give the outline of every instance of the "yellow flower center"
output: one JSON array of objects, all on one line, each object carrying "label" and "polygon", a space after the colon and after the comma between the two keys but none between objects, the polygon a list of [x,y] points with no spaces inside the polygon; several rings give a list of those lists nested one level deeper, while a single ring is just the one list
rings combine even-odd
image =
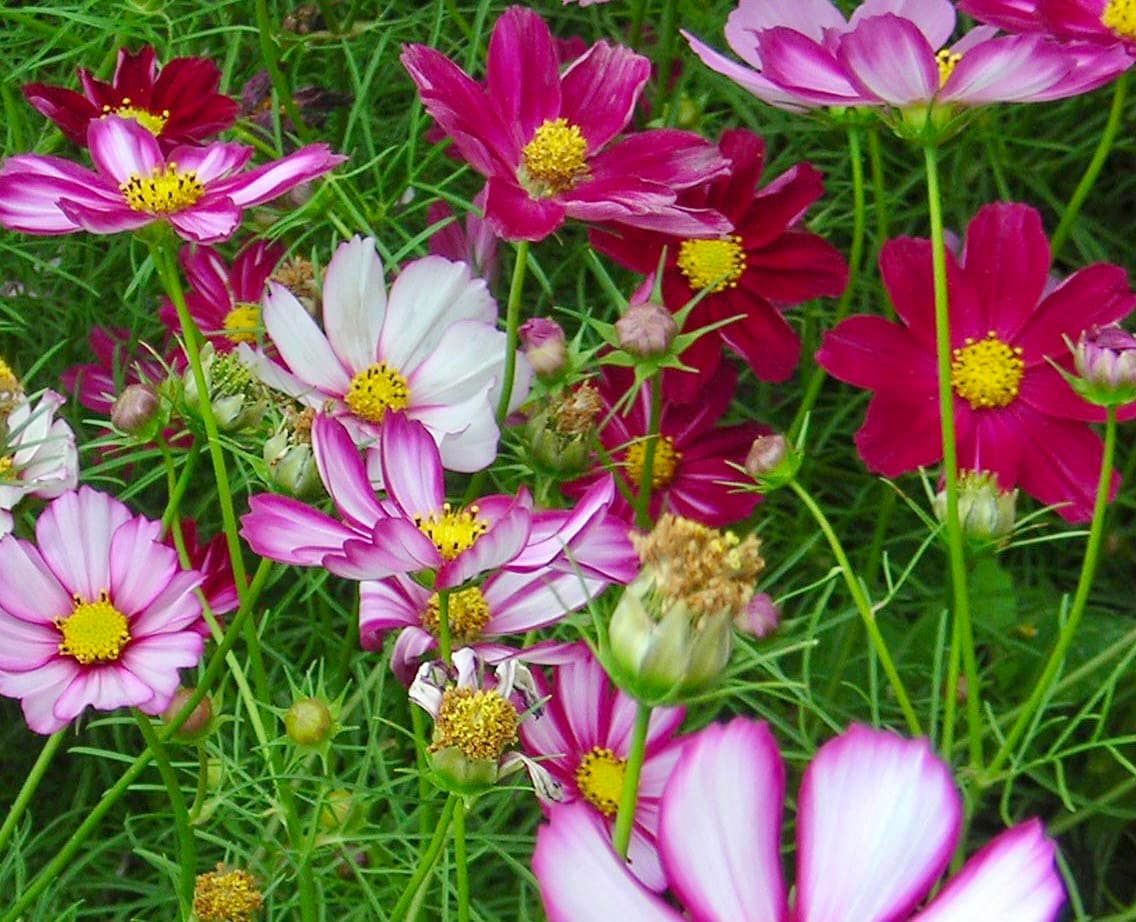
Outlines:
[{"label": "yellow flower center", "polygon": [[13,474],[14,462],[13,457],[9,455],[0,456],[0,482],[7,480],[15,479]]},{"label": "yellow flower center", "polygon": [[444,503],[442,514],[436,514],[427,518],[417,516],[414,520],[416,525],[434,544],[444,559],[451,560],[474,545],[477,539],[488,531],[488,523],[478,518],[479,508],[474,504],[465,509],[454,510],[449,503]]},{"label": "yellow flower center", "polygon": [[747,257],[742,245],[742,239],[735,234],[718,239],[685,239],[680,246],[676,263],[694,290],[709,290],[714,293],[738,286],[738,280],[747,268]]},{"label": "yellow flower center", "polygon": [[450,688],[445,691],[436,721],[431,749],[457,748],[468,760],[497,761],[506,749],[517,741],[517,731],[519,716],[515,707],[496,690],[477,690],[470,688]]},{"label": "yellow flower center", "polygon": [[1136,40],[1136,0],[1109,0],[1101,16],[1101,23],[1120,37],[1131,40]]},{"label": "yellow flower center", "polygon": [[83,602],[76,597],[74,609],[70,615],[55,621],[55,626],[61,631],[63,638],[58,647],[59,654],[71,656],[83,665],[117,661],[131,637],[126,616],[110,603],[107,592],[103,591],[96,602]]},{"label": "yellow flower center", "polygon": [[407,379],[395,369],[382,362],[377,362],[352,376],[344,401],[356,416],[374,423],[381,423],[388,410],[403,411],[409,404],[409,392]]},{"label": "yellow flower center", "polygon": [[936,54],[939,73],[939,84],[940,88],[945,85],[962,59],[962,54],[943,49]]},{"label": "yellow flower center", "polygon": [[253,878],[248,872],[241,870],[224,871],[224,866],[219,864],[216,871],[198,875],[195,884],[193,910],[200,922],[251,922],[254,915],[263,905],[263,898]]},{"label": "yellow flower center", "polygon": [[256,342],[261,325],[261,310],[259,305],[248,302],[239,302],[225,317],[223,323],[224,330],[227,337],[232,343],[251,342]]},{"label": "yellow flower center", "polygon": [[578,789],[584,798],[606,816],[613,817],[617,814],[622,792],[626,766],[626,761],[617,757],[610,749],[594,747],[582,759],[576,771],[576,781]]},{"label": "yellow flower center", "polygon": [[[466,646],[478,640],[490,618],[490,609],[479,587],[472,587],[449,594],[448,623],[452,641],[455,646]],[[421,626],[436,637],[439,635],[439,604],[438,595],[434,593],[429,600],[427,607],[421,615]]]},{"label": "yellow flower center", "polygon": [[977,341],[968,337],[965,346],[954,349],[951,370],[951,381],[956,394],[968,401],[973,409],[1006,407],[1018,396],[1025,368],[1020,348],[1012,347],[998,339],[994,331],[990,331],[985,338]]},{"label": "yellow flower center", "polygon": [[195,171],[179,171],[173,162],[163,167],[156,167],[148,178],[134,172],[119,188],[131,209],[160,215],[174,213],[191,207],[204,195],[205,187],[197,178]]},{"label": "yellow flower center", "polygon": [[526,187],[535,197],[549,197],[569,190],[588,173],[587,158],[587,142],[580,128],[563,117],[553,120],[545,120],[537,129],[532,138],[522,151],[522,160]]},{"label": "yellow flower center", "polygon": [[[656,443],[653,461],[651,482],[653,490],[668,486],[673,480],[683,453],[675,449],[673,439],[667,436],[659,436]],[[647,440],[645,439],[629,445],[625,463],[631,483],[636,486],[641,483],[646,452]]]},{"label": "yellow flower center", "polygon": [[125,97],[119,106],[113,108],[107,104],[103,106],[104,117],[112,114],[124,118],[133,120],[155,136],[160,135],[170,116],[170,111],[166,109],[159,113],[133,106],[129,97]]},{"label": "yellow flower center", "polygon": [[10,367],[4,360],[0,358],[0,419],[6,417],[21,399],[23,395],[23,389],[18,378]]}]

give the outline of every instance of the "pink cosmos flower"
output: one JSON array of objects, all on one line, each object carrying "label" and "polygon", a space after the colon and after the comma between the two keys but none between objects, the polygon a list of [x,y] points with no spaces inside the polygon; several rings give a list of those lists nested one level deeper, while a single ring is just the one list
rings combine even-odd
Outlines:
[{"label": "pink cosmos flower", "polygon": [[[198,328],[220,353],[230,351],[242,342],[255,343],[260,339],[262,330],[261,303],[267,282],[283,255],[283,247],[259,239],[243,248],[230,266],[214,248],[205,246],[184,246],[179,255],[189,285],[186,295],[187,307]],[[181,332],[176,310],[170,301],[164,299],[159,315],[168,328],[175,333]]]},{"label": "pink cosmos flower", "polygon": [[980,919],[1020,922],[1055,922],[1064,902],[1064,889],[1055,865],[1055,848],[1036,819],[1017,825],[991,841],[921,910],[920,905],[947,868],[959,838],[963,808],[949,770],[925,740],[909,741],[888,732],[855,726],[821,747],[805,772],[797,804],[795,905],[790,908],[781,857],[785,767],[766,723],[738,717],[728,724],[707,727],[685,745],[662,795],[657,844],[669,889],[688,915],[642,886],[612,849],[606,827],[580,802],[551,807],[551,822],[539,830],[533,864],[550,922],[677,922],[689,918],[704,922],[906,922],[975,922]]},{"label": "pink cosmos flower", "polygon": [[218,92],[221,75],[217,65],[206,59],[194,57],[175,58],[159,68],[153,47],[145,46],[136,53],[120,48],[114,75],[110,83],[94,78],[88,70],[80,68],[78,74],[84,93],[34,82],[21,88],[29,103],[58,126],[72,142],[86,146],[90,122],[110,116],[117,116],[135,121],[156,137],[165,151],[179,144],[195,144],[230,127],[236,119],[238,107],[234,100]]},{"label": "pink cosmos flower", "polygon": [[498,20],[489,43],[486,84],[479,84],[438,51],[422,45],[405,46],[401,60],[419,89],[424,105],[472,167],[487,178],[486,218],[501,237],[511,240],[542,240],[570,218],[590,222],[613,222],[691,236],[728,232],[728,223],[714,212],[691,210],[676,204],[676,192],[716,176],[725,166],[712,146],[693,134],[669,129],[644,132],[613,141],[628,123],[650,74],[650,61],[628,49],[600,41],[560,74],[556,46],[546,23],[532,10],[512,6]]},{"label": "pink cosmos flower", "polygon": [[[742,464],[755,437],[769,430],[753,422],[724,427],[716,425],[733,400],[737,374],[725,363],[711,376],[700,376],[702,400],[696,404],[664,403],[652,469],[651,515],[654,520],[667,511],[713,527],[728,525],[749,517],[760,497],[752,492],[736,492],[729,484],[738,481],[738,473],[729,463]],[[612,410],[633,385],[633,376],[629,369],[606,366],[596,385],[607,409],[606,424],[598,433],[601,444],[617,465],[617,473],[633,496],[637,494],[643,467],[651,404],[650,387],[644,383],[626,416]],[[598,478],[605,475],[598,465],[592,473],[563,485],[565,495],[578,496]],[[632,521],[635,513],[620,493],[613,502],[612,513]]]},{"label": "pink cosmos flower", "polygon": [[5,417],[0,410],[0,536],[8,534],[13,528],[12,509],[26,496],[30,495],[45,499],[51,499],[76,488],[78,481],[78,459],[74,433],[65,420],[55,418],[55,414],[66,401],[60,394],[47,389],[34,401],[23,396]]},{"label": "pink cosmos flower", "polygon": [[[485,195],[484,191],[473,199],[474,211],[470,211],[463,222],[455,220],[433,233],[429,240],[429,253],[455,261],[468,263],[476,274],[492,286],[499,272],[498,249],[498,237],[483,216],[485,209]],[[437,200],[428,207],[427,222],[432,225],[454,216],[451,208],[445,201]]]},{"label": "pink cosmos flower", "polygon": [[[1102,263],[1080,270],[1049,291],[1050,248],[1038,212],[1024,204],[1000,203],[982,207],[968,227],[962,257],[947,253],[953,356],[952,377],[960,469],[994,472],[1003,491],[1018,486],[1045,504],[1060,504],[1059,513],[1071,522],[1090,518],[1102,455],[1101,441],[1085,422],[1104,419],[1104,410],[1080,399],[1053,365],[1071,370],[1072,360],[1064,336],[1074,342],[1087,327],[1119,321],[1136,307],[1124,269]],[[858,451],[870,469],[890,478],[942,459],[937,379],[931,246],[928,240],[901,238],[887,242],[880,256],[881,275],[903,324],[894,324],[874,315],[847,318],[824,337],[816,360],[835,378],[875,392],[864,424],[855,437]]]},{"label": "pink cosmos flower", "polygon": [[228,239],[239,226],[243,209],[269,201],[300,184],[324,174],[347,158],[332,154],[325,144],[308,145],[282,159],[242,173],[254,149],[233,143],[214,143],[204,147],[180,146],[164,155],[154,135],[133,120],[110,116],[90,122],[87,138],[96,172],[59,157],[31,154],[8,157],[0,167],[0,225],[16,231],[38,235],[58,235],[84,230],[101,235],[134,230],[158,221],[168,221],[183,238],[205,244]]},{"label": "pink cosmos flower", "polygon": [[864,0],[848,20],[830,0],[742,0],[726,22],[727,43],[746,64],[739,64],[689,34],[683,33],[703,62],[769,104],[791,110],[830,106],[924,106],[932,104],[966,107],[1003,102],[1042,102],[1087,92],[1114,78],[1129,65],[1123,51],[1084,44],[1064,45],[1037,34],[995,37],[996,30],[986,27],[973,29],[954,44],[948,44],[956,26],[956,10],[951,0]]},{"label": "pink cosmos flower", "polygon": [[[499,642],[504,637],[546,627],[584,606],[613,583],[627,584],[637,574],[639,563],[624,521],[608,514],[616,493],[610,477],[598,480],[571,510],[534,511],[527,548],[479,585],[451,594],[449,601],[449,626],[455,644],[474,648],[482,659],[492,663],[516,654],[516,650]],[[398,630],[391,666],[400,680],[409,685],[422,655],[437,646],[438,602],[434,592],[403,576],[362,583],[360,589],[360,642],[365,649],[378,650],[387,631]],[[529,646],[524,652],[527,662],[538,662]]]},{"label": "pink cosmos flower", "polygon": [[174,373],[181,373],[185,367],[185,357],[175,343],[167,342],[160,357],[145,347],[134,348],[131,331],[120,328],[94,327],[88,335],[88,344],[97,361],[68,367],[61,375],[63,386],[75,395],[81,405],[94,412],[109,416],[115,398],[129,384],[158,384]]},{"label": "pink cosmos flower", "polygon": [[[538,715],[523,724],[519,731],[525,748],[561,785],[560,801],[587,803],[606,826],[609,840],[618,808],[637,705],[634,699],[613,685],[594,656],[584,644],[574,644],[570,661],[556,668],[551,690],[538,672],[534,674],[540,696],[548,701]],[[660,802],[664,786],[681,751],[681,742],[674,737],[685,716],[685,708],[658,707],[652,710],[629,854],[631,872],[651,890],[663,891],[667,881],[656,850]]]},{"label": "pink cosmos flower", "polygon": [[179,569],[176,553],[160,541],[160,523],[133,514],[116,499],[83,486],[52,501],[36,523],[36,544],[6,535],[0,543],[0,694],[20,699],[29,728],[49,735],[67,724],[89,704],[102,711],[133,705],[149,714],[159,714],[166,708],[179,684],[178,670],[198,664],[204,644],[198,625],[202,614],[194,590],[202,581],[197,571]]},{"label": "pink cosmos flower", "polygon": [[532,529],[532,499],[524,489],[516,496],[487,496],[464,508],[455,508],[445,501],[442,464],[438,449],[425,427],[401,413],[391,413],[379,451],[381,470],[388,496],[381,501],[376,498],[362,460],[346,428],[334,418],[318,415],[312,427],[312,445],[321,478],[341,517],[340,521],[289,497],[260,494],[250,498],[250,512],[242,518],[242,534],[256,553],[277,561],[302,566],[321,566],[338,575],[357,580],[380,580],[391,576],[434,573],[436,590],[455,588],[485,572],[507,565],[527,547]]},{"label": "pink cosmos flower", "polygon": [[[266,330],[281,359],[280,363],[242,347],[244,357],[265,383],[316,409],[327,409],[347,426],[357,444],[368,447],[372,480],[381,482],[378,448],[388,412],[401,412],[424,425],[439,447],[446,469],[470,472],[486,467],[496,456],[499,434],[495,414],[505,358],[506,334],[496,329],[497,307],[484,280],[473,278],[468,265],[430,256],[405,265],[386,296],[383,266],[371,240],[357,237],[340,245],[326,271],[323,288],[323,331],[289,290],[271,282],[262,313]],[[512,400],[518,406],[527,394],[532,374],[527,362],[519,356]]]},{"label": "pink cosmos flower", "polygon": [[666,376],[667,397],[686,402],[699,398],[704,378],[716,370],[724,344],[743,356],[759,379],[786,381],[797,365],[801,340],[783,317],[780,309],[815,297],[840,295],[847,282],[847,264],[837,249],[803,227],[804,212],[824,193],[821,174],[808,164],[798,164],[759,191],[756,187],[765,166],[765,141],[748,130],[724,131],[718,148],[731,167],[729,173],[681,194],[679,202],[690,207],[706,207],[719,211],[735,225],[727,236],[684,238],[663,233],[631,229],[591,233],[592,245],[621,264],[646,275],[656,271],[664,247],[667,253],[662,280],[663,299],[669,309],[678,311],[700,292],[708,292],[691,313],[686,326],[688,331],[735,317],[741,318],[701,338],[681,355],[683,363],[698,369],[698,374],[672,372]]},{"label": "pink cosmos flower", "polygon": [[958,7],[961,11],[981,21],[1012,32],[1047,33],[1063,40],[1083,41],[1105,45],[1121,43],[1130,56],[1136,56],[1136,10],[1128,0],[961,0]]}]

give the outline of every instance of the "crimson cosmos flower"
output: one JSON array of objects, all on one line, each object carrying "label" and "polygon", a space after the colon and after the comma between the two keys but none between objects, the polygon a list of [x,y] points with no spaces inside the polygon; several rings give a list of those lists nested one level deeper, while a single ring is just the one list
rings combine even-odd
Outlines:
[{"label": "crimson cosmos flower", "polygon": [[823,193],[822,175],[808,163],[799,164],[758,190],[766,155],[765,140],[742,129],[723,132],[718,148],[731,166],[730,172],[679,196],[682,206],[718,210],[735,225],[731,235],[686,237],[635,229],[592,231],[592,246],[626,267],[645,274],[656,271],[663,248],[668,252],[662,279],[663,298],[669,309],[676,312],[702,291],[709,291],[687,319],[688,331],[733,317],[740,318],[698,339],[682,356],[683,362],[699,370],[698,376],[677,372],[667,375],[666,396],[683,402],[698,399],[705,376],[712,374],[719,364],[722,345],[727,345],[744,357],[759,379],[785,381],[797,366],[800,338],[782,316],[780,308],[817,297],[840,295],[847,282],[847,264],[836,248],[800,225],[805,212]]},{"label": "crimson cosmos flower", "polygon": [[[1105,411],[1080,399],[1053,365],[1071,369],[1072,361],[1065,338],[1074,341],[1090,326],[1118,321],[1136,308],[1124,269],[1103,263],[1082,269],[1048,291],[1051,252],[1038,212],[1025,204],[1000,203],[983,206],[969,225],[961,257],[947,253],[953,358],[951,371],[960,469],[992,471],[1003,490],[1018,486],[1045,504],[1060,504],[1059,513],[1071,522],[1089,519],[1102,457],[1101,442],[1086,422],[1103,420]],[[879,257],[882,278],[903,324],[894,324],[876,316],[854,316],[825,335],[816,360],[835,378],[874,392],[864,424],[855,437],[859,453],[871,470],[890,477],[942,460],[937,381],[931,244],[928,240],[903,238],[888,241]],[[1122,411],[1123,416],[1136,412],[1136,404]]]},{"label": "crimson cosmos flower", "polygon": [[1047,33],[1062,40],[1079,40],[1105,45],[1122,44],[1130,56],[1136,56],[1136,6],[1129,0],[960,0],[959,9],[979,20],[1009,31],[1029,33]]},{"label": "crimson cosmos flower", "polygon": [[58,126],[70,140],[81,146],[87,146],[87,130],[90,122],[112,114],[135,121],[156,137],[165,152],[180,144],[197,143],[230,127],[236,119],[238,108],[236,101],[218,92],[221,73],[212,61],[196,57],[178,57],[159,68],[153,47],[146,46],[136,53],[120,48],[114,75],[110,83],[94,78],[88,70],[81,68],[77,71],[84,92],[40,83],[28,83],[21,88],[29,103]]}]

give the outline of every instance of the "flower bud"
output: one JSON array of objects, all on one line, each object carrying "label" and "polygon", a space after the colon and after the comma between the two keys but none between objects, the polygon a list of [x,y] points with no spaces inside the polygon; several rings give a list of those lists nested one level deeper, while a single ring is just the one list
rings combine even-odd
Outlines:
[{"label": "flower bud", "polygon": [[782,434],[759,435],[753,442],[745,460],[744,469],[755,481],[760,492],[766,493],[784,486],[795,479],[801,463],[801,457]]},{"label": "flower bud", "polygon": [[[984,471],[964,471],[960,473],[958,501],[960,523],[965,536],[981,544],[999,541],[1006,538],[1014,529],[1018,490],[1006,491],[1000,489],[995,474]],[[939,521],[946,522],[947,495],[945,490],[938,492],[933,502],[934,511]]]},{"label": "flower bud", "polygon": [[667,352],[678,333],[678,327],[671,313],[665,306],[651,301],[645,303],[633,304],[629,307],[627,313],[615,323],[616,334],[621,348],[632,356],[646,358],[661,356]]},{"label": "flower bud", "polygon": [[1075,367],[1080,378],[1071,380],[1072,387],[1086,400],[1099,406],[1118,406],[1136,400],[1136,337],[1116,324],[1095,327],[1083,333],[1073,350]]},{"label": "flower bud", "polygon": [[117,430],[145,439],[152,438],[164,422],[160,418],[161,401],[155,389],[149,383],[137,383],[126,386],[113,403],[110,416],[112,424]]},{"label": "flower bud", "polygon": [[781,613],[771,596],[766,593],[756,593],[744,609],[735,619],[735,625],[737,629],[758,639],[762,639],[769,636],[776,631],[780,624],[781,618]]},{"label": "flower bud", "polygon": [[[198,703],[174,735],[175,739],[187,743],[199,742],[207,736],[211,729],[213,713],[211,698],[206,694]],[[168,724],[177,716],[195,693],[195,689],[190,687],[179,687],[161,717],[162,721]]]},{"label": "flower bud", "polygon": [[284,715],[284,722],[288,737],[299,746],[307,748],[318,747],[330,740],[334,733],[334,717],[327,703],[317,697],[308,697],[295,700]]},{"label": "flower bud", "polygon": [[268,467],[274,483],[283,490],[298,498],[309,498],[320,492],[322,486],[311,445],[311,426],[315,412],[309,408],[299,412],[287,412],[285,421],[265,443],[262,456]]},{"label": "flower bud", "polygon": [[351,792],[345,789],[335,789],[328,792],[325,797],[319,813],[318,821],[321,828],[329,832],[340,830],[347,826],[353,818],[355,811],[355,805]]},{"label": "flower bud", "polygon": [[[219,429],[226,432],[233,432],[253,426],[261,421],[268,406],[268,402],[264,387],[253,375],[252,371],[243,363],[236,352],[216,353],[211,344],[206,344],[201,354],[210,403]],[[195,376],[191,367],[184,375],[184,397],[188,408],[200,413],[201,405]]]},{"label": "flower bud", "polygon": [[555,378],[564,368],[567,361],[567,350],[565,333],[559,324],[549,318],[533,318],[524,322],[518,330],[523,353],[538,376],[545,378]]}]

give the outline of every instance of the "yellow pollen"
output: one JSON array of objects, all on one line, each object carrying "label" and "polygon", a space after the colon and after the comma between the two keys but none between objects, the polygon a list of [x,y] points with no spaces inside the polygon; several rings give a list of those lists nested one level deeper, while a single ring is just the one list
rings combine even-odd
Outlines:
[{"label": "yellow pollen", "polygon": [[1109,0],[1101,16],[1102,24],[1124,39],[1136,41],[1136,0]]},{"label": "yellow pollen", "polygon": [[962,53],[953,52],[947,49],[943,49],[937,53],[936,57],[939,71],[939,84],[940,88],[945,85],[962,59]]},{"label": "yellow pollen", "polygon": [[968,337],[963,347],[954,349],[951,370],[951,383],[956,394],[969,402],[973,409],[1006,407],[1018,396],[1025,368],[1020,348],[1012,347],[998,339],[994,331],[990,331],[985,338],[977,341]]},{"label": "yellow pollen", "polygon": [[71,656],[83,665],[116,661],[131,638],[127,618],[110,603],[107,592],[103,591],[96,602],[83,602],[76,596],[74,609],[70,615],[55,621],[55,626],[61,631],[63,638],[58,647],[59,654]]},{"label": "yellow pollen", "polygon": [[415,524],[434,544],[444,559],[451,560],[474,545],[477,539],[488,531],[488,523],[478,518],[479,508],[474,504],[465,509],[454,510],[450,504],[445,503],[441,514],[436,514],[428,518],[415,517]]},{"label": "yellow pollen", "polygon": [[0,358],[0,420],[7,416],[23,396],[23,389],[18,378],[12,369],[4,360]]},{"label": "yellow pollen", "polygon": [[[667,436],[659,436],[656,444],[652,467],[652,489],[658,489],[669,485],[673,480],[683,453],[675,449],[673,439]],[[628,475],[633,485],[638,486],[641,482],[646,453],[647,439],[633,443],[627,450],[626,465]]]},{"label": "yellow pollen", "polygon": [[522,149],[523,178],[530,193],[537,197],[548,197],[570,190],[588,173],[587,158],[587,142],[580,128],[563,117],[553,120],[545,120],[537,129],[529,143]]},{"label": "yellow pollen", "polygon": [[609,748],[593,747],[582,759],[575,773],[577,787],[584,798],[606,816],[613,817],[617,814],[622,793],[626,764],[626,760],[618,758]]},{"label": "yellow pollen", "polygon": [[205,187],[197,178],[194,171],[178,171],[175,163],[170,163],[164,167],[155,167],[149,178],[135,172],[119,188],[132,210],[162,215],[178,212],[194,205],[204,195]]},{"label": "yellow pollen", "polygon": [[226,871],[222,864],[218,864],[216,871],[198,875],[195,884],[193,910],[200,922],[251,922],[254,915],[263,906],[263,898],[253,878],[248,872],[241,870]]},{"label": "yellow pollen", "polygon": [[127,119],[132,119],[155,136],[160,136],[170,116],[170,112],[167,108],[159,113],[133,106],[129,98],[124,98],[118,107],[103,106],[104,117],[112,114]]},{"label": "yellow pollen", "polygon": [[[455,646],[466,646],[475,642],[481,637],[482,631],[490,618],[490,609],[479,587],[473,587],[451,593],[449,597],[448,622],[452,641]],[[421,615],[421,626],[436,637],[439,633],[439,608],[438,595],[434,593],[429,600],[427,607]]]},{"label": "yellow pollen", "polygon": [[261,311],[259,305],[248,302],[240,302],[224,317],[223,325],[226,336],[232,343],[251,342],[256,342],[261,325]]},{"label": "yellow pollen", "polygon": [[5,456],[0,456],[0,482],[8,480],[14,479],[13,475],[14,461],[12,456],[9,455]]},{"label": "yellow pollen", "polygon": [[374,423],[381,423],[388,410],[404,410],[409,404],[409,392],[407,379],[395,369],[380,361],[353,375],[344,400],[348,407],[356,416]]},{"label": "yellow pollen", "polygon": [[738,281],[747,268],[746,254],[742,246],[742,239],[735,234],[718,239],[685,239],[680,246],[676,263],[694,290],[709,290],[714,293],[737,287]]},{"label": "yellow pollen", "polygon": [[435,725],[431,751],[455,747],[470,761],[482,760],[496,761],[510,745],[516,742],[519,716],[515,707],[496,690],[477,690],[470,688],[449,688],[444,693]]}]

